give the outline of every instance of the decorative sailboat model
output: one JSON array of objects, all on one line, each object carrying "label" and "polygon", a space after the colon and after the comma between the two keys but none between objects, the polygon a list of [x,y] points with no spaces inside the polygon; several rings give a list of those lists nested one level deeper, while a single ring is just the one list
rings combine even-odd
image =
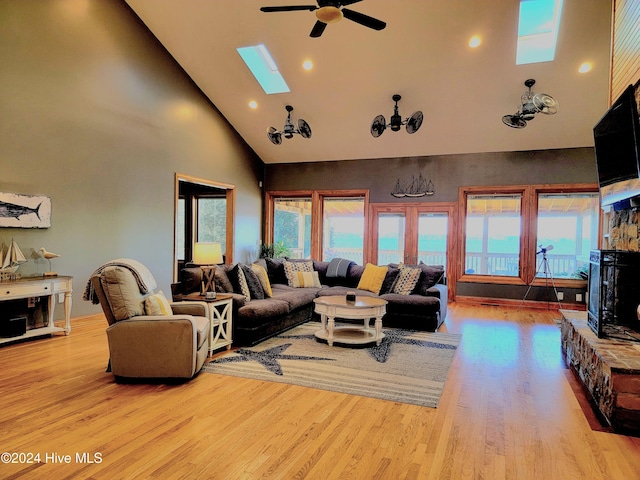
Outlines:
[{"label": "decorative sailboat model", "polygon": [[0,269],[0,279],[11,279],[15,277],[15,274],[21,264],[26,263],[27,260],[16,242],[12,239],[5,255],[4,253],[4,247],[0,253],[2,256],[2,265]]}]

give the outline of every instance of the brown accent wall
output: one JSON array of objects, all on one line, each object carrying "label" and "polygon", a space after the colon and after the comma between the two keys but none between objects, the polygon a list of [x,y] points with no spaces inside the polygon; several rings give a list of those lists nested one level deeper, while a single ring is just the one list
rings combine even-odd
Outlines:
[{"label": "brown accent wall", "polygon": [[55,271],[74,276],[73,317],[98,312],[99,308],[80,299],[89,274],[103,262],[120,257],[132,257],[148,265],[166,294],[170,292],[174,243],[174,176],[176,172],[236,185],[236,195],[234,259],[244,261],[251,257],[261,236],[262,191],[258,186],[264,165],[122,0],[30,0],[0,2],[0,171],[0,192],[49,196],[52,203],[52,227],[39,230],[8,228],[0,229],[0,242],[6,243],[14,237],[30,261],[20,269],[23,275],[41,273],[49,267],[35,253],[42,246],[63,256],[52,263]]},{"label": "brown accent wall", "polygon": [[435,195],[420,198],[416,201],[433,202],[457,202],[459,186],[583,183],[598,182],[593,147],[536,151],[487,153],[344,161],[291,164],[267,164],[265,168],[266,190],[316,190],[369,188],[371,203],[401,203],[407,201],[390,196],[397,180],[406,181],[413,175],[417,178],[421,173],[424,178],[432,180],[435,186]]}]

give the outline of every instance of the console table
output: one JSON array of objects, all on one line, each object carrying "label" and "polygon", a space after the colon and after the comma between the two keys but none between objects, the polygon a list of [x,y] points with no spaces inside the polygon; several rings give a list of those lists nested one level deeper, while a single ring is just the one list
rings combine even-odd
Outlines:
[{"label": "console table", "polygon": [[[10,281],[0,282],[0,302],[38,297],[46,297],[48,302],[47,317],[46,325],[28,330],[23,335],[4,338],[0,338],[0,344],[18,340],[48,335],[58,332],[64,332],[67,336],[71,330],[70,320],[72,299],[72,276],[56,276],[54,277],[26,277]],[[57,297],[63,298],[65,314],[64,327],[55,327],[54,322],[54,313]]]}]

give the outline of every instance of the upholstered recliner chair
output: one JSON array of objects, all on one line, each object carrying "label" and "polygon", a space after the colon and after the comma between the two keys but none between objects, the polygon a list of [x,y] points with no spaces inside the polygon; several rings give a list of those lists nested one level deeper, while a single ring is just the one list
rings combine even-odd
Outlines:
[{"label": "upholstered recliner chair", "polygon": [[120,259],[101,266],[91,277],[84,297],[100,303],[109,324],[107,329],[110,357],[110,368],[117,380],[132,379],[190,379],[200,371],[207,357],[210,327],[206,302],[186,302],[169,303],[161,292],[152,292],[157,286],[149,271],[139,263],[128,259]]}]

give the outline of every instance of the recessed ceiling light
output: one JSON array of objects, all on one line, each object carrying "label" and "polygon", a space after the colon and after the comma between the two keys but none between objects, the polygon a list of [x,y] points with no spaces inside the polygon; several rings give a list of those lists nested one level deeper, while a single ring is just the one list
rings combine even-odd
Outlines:
[{"label": "recessed ceiling light", "polygon": [[585,62],[581,64],[578,70],[579,73],[586,73],[592,70],[593,66],[591,62]]},{"label": "recessed ceiling light", "polygon": [[258,106],[257,102],[254,100],[253,100],[248,103],[250,104],[248,104],[251,109],[256,109]]},{"label": "recessed ceiling light", "polygon": [[303,63],[303,68],[308,71],[310,71],[313,67],[313,62],[310,60],[305,60]]},{"label": "recessed ceiling light", "polygon": [[481,43],[481,38],[479,35],[475,35],[471,37],[468,43],[469,47],[473,48],[477,48]]}]

